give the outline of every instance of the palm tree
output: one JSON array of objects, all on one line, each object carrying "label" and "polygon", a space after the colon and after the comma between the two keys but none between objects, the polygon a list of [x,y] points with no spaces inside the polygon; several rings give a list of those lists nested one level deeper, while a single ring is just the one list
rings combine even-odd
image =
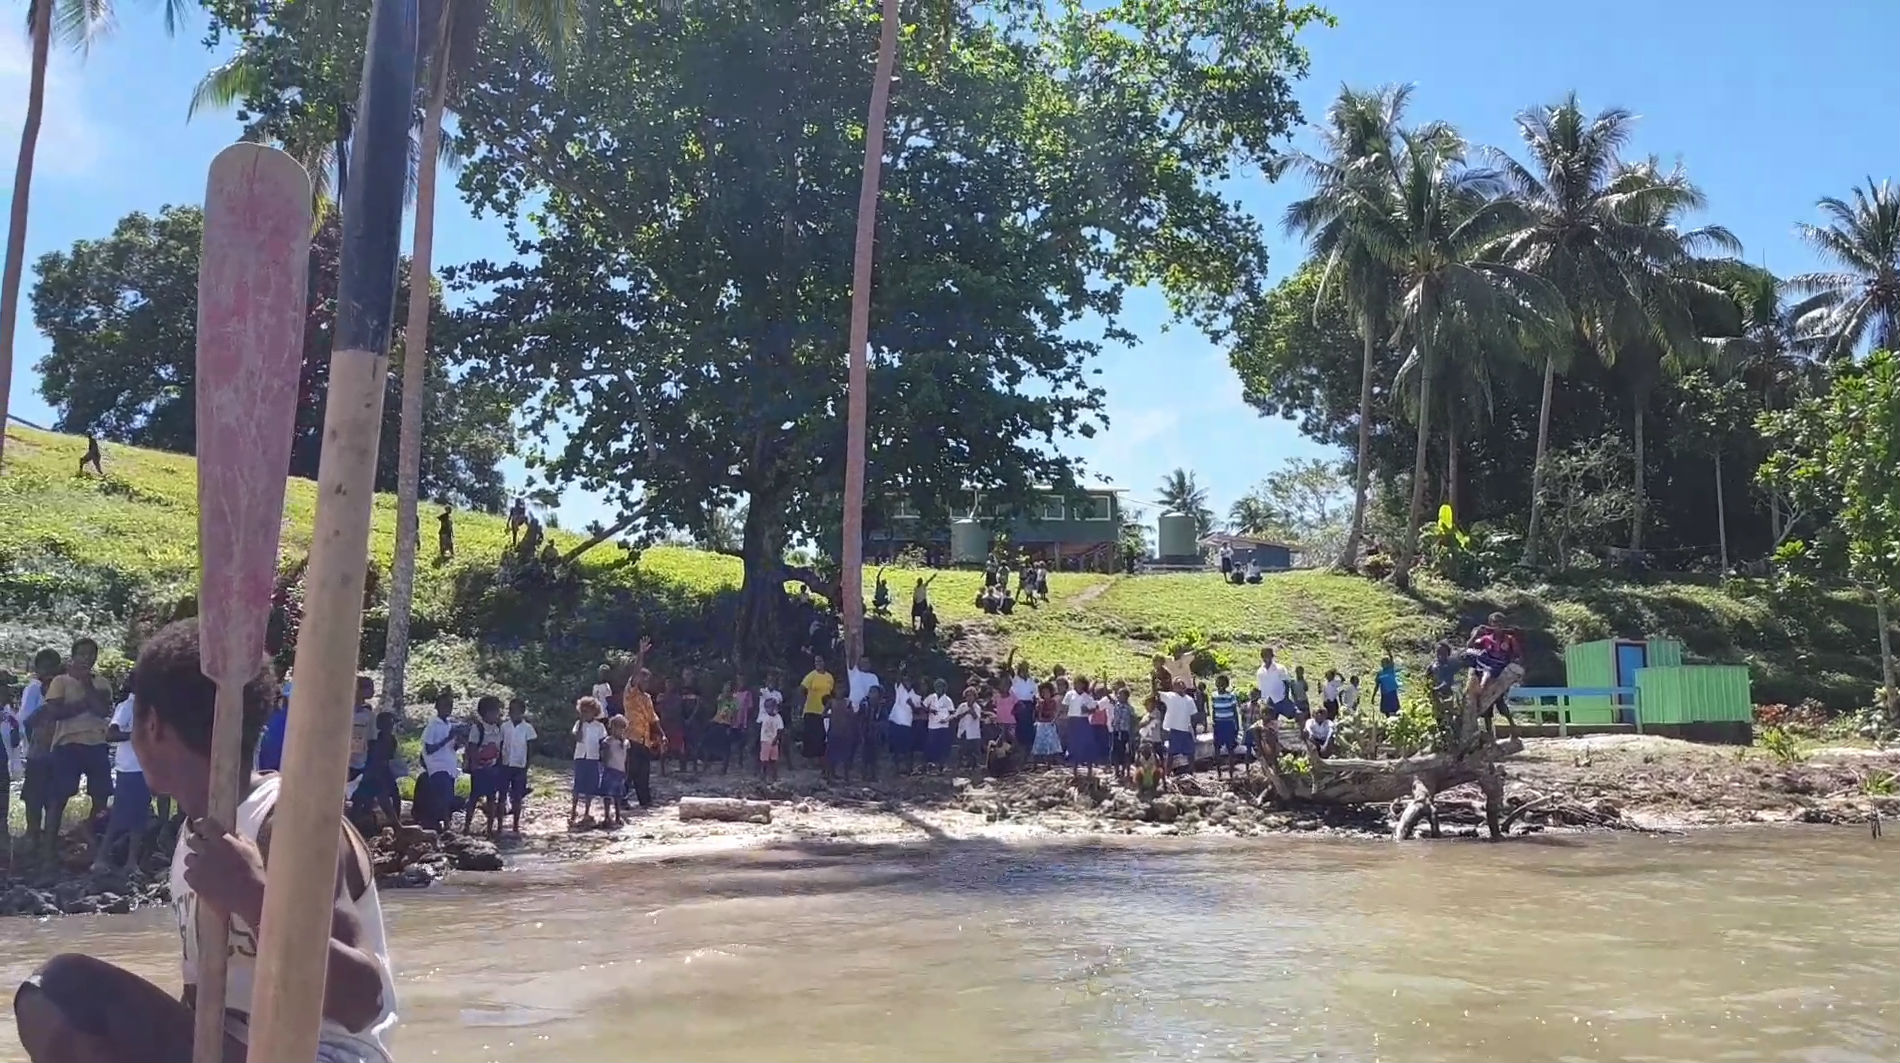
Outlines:
[{"label": "palm tree", "polygon": [[[29,0],[29,27],[31,42],[29,89],[14,180],[4,266],[0,271],[0,457],[4,453],[5,426],[10,407],[10,390],[32,179],[45,99],[45,85],[51,45],[55,37],[82,52],[113,23],[113,13],[109,0]],[[172,34],[185,11],[184,0],[164,0],[165,31]]]},{"label": "palm tree", "polygon": [[862,537],[868,386],[868,322],[877,201],[881,175],[885,122],[894,70],[896,42],[900,23],[898,0],[883,0],[878,51],[870,97],[855,239],[848,341],[847,445],[842,521],[841,607],[847,664],[855,664],[863,647]]},{"label": "palm tree", "polygon": [[1244,535],[1262,535],[1269,534],[1280,526],[1279,515],[1271,504],[1257,491],[1243,496],[1231,505],[1228,514],[1228,526],[1234,533]]},{"label": "palm tree", "polygon": [[557,65],[579,24],[576,0],[436,0],[440,5],[426,52],[427,89],[417,156],[422,162],[416,174],[415,213],[410,265],[408,317],[403,334],[403,368],[398,459],[398,507],[397,534],[393,558],[384,677],[384,707],[400,712],[413,601],[418,526],[417,519],[429,319],[432,303],[432,263],[434,211],[443,120],[456,79],[473,66],[483,29],[491,17],[522,32]]},{"label": "palm tree", "polygon": [[1175,468],[1161,482],[1157,491],[1159,501],[1170,511],[1190,516],[1194,519],[1197,536],[1204,536],[1213,529],[1214,515],[1208,504],[1208,492],[1198,481],[1194,474],[1182,468]]},{"label": "palm tree", "polygon": [[1393,580],[1402,588],[1409,586],[1426,488],[1426,466],[1433,404],[1431,392],[1441,341],[1461,332],[1483,333],[1506,326],[1540,329],[1567,320],[1560,297],[1549,283],[1510,264],[1483,257],[1501,235],[1522,224],[1522,208],[1513,200],[1496,195],[1502,188],[1495,174],[1465,166],[1463,143],[1446,127],[1434,126],[1402,134],[1395,187],[1387,201],[1369,200],[1353,213],[1363,241],[1399,275],[1397,336],[1411,339],[1412,351],[1402,372],[1417,372],[1418,383],[1414,471],[1407,524],[1402,528]]},{"label": "palm tree", "polygon": [[1319,298],[1323,301],[1334,284],[1342,287],[1344,297],[1357,316],[1363,348],[1353,515],[1336,567],[1346,571],[1355,568],[1364,527],[1370,462],[1371,409],[1375,344],[1386,332],[1394,285],[1393,271],[1359,238],[1352,214],[1368,202],[1374,203],[1395,183],[1394,150],[1412,87],[1402,84],[1364,92],[1343,86],[1318,133],[1323,148],[1317,155],[1298,153],[1292,157],[1293,166],[1305,173],[1315,190],[1312,195],[1289,206],[1284,219],[1285,228],[1307,240],[1313,256],[1326,262]]},{"label": "palm tree", "polygon": [[[1542,476],[1547,455],[1555,376],[1579,353],[1613,364],[1624,345],[1644,341],[1651,331],[1645,304],[1653,276],[1673,270],[1686,253],[1680,238],[1630,220],[1631,212],[1658,211],[1668,216],[1703,207],[1703,194],[1678,172],[1660,179],[1653,169],[1625,167],[1618,155],[1633,131],[1635,115],[1613,107],[1586,118],[1574,91],[1558,103],[1520,111],[1515,120],[1531,165],[1526,166],[1502,151],[1490,149],[1487,156],[1525,212],[1522,226],[1505,235],[1491,253],[1545,279],[1566,297],[1571,325],[1569,335],[1546,346],[1524,563],[1535,564],[1539,540]],[[1730,248],[1734,240],[1723,230],[1712,228],[1681,235],[1692,242]]]},{"label": "palm tree", "polygon": [[1825,227],[1802,223],[1796,229],[1804,240],[1840,271],[1807,273],[1788,280],[1789,289],[1808,296],[1791,308],[1801,337],[1815,341],[1825,357],[1849,357],[1870,338],[1873,347],[1900,350],[1900,190],[1884,180],[1877,187],[1869,177],[1865,189],[1854,188],[1851,204],[1835,197],[1824,197],[1817,204],[1830,221]]}]

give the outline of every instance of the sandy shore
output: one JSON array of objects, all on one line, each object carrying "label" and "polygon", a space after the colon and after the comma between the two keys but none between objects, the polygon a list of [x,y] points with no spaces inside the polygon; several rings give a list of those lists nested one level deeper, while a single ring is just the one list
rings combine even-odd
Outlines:
[{"label": "sandy shore", "polygon": [[[1167,793],[1148,803],[1108,775],[1077,781],[1066,771],[1021,773],[1001,780],[951,775],[826,784],[815,771],[793,771],[771,784],[735,771],[655,777],[656,807],[633,815],[617,830],[568,831],[565,802],[553,795],[534,798],[520,841],[503,847],[564,858],[607,860],[661,859],[734,848],[812,841],[852,844],[923,842],[936,838],[1020,839],[1070,835],[1219,835],[1244,837],[1295,832],[1389,839],[1394,811],[1383,806],[1353,809],[1264,806],[1254,798],[1258,777],[1230,786],[1208,770],[1170,782]],[[1752,823],[1865,822],[1900,815],[1900,797],[1886,793],[1900,769],[1900,751],[1826,750],[1789,765],[1754,750],[1698,745],[1669,739],[1622,735],[1528,741],[1526,751],[1506,762],[1508,808],[1526,805],[1511,829],[1515,832],[1567,829],[1672,831]],[[742,797],[771,803],[770,824],[680,820],[675,802],[686,796]],[[1475,788],[1443,794],[1440,818],[1448,835],[1475,836],[1482,821]]]}]

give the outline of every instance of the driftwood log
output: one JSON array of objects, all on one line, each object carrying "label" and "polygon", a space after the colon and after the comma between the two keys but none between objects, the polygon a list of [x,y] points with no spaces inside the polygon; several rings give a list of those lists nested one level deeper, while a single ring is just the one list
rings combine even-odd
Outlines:
[{"label": "driftwood log", "polygon": [[1522,677],[1522,668],[1512,664],[1496,680],[1480,689],[1468,689],[1447,729],[1446,749],[1397,759],[1319,758],[1308,755],[1309,773],[1282,773],[1269,757],[1263,764],[1274,794],[1284,801],[1302,801],[1326,804],[1372,804],[1408,801],[1395,826],[1394,840],[1411,838],[1421,818],[1427,818],[1433,834],[1437,835],[1437,819],[1433,801],[1438,793],[1465,784],[1476,784],[1484,796],[1487,827],[1493,839],[1503,836],[1503,780],[1497,763],[1525,748],[1512,721],[1508,737],[1499,741],[1483,723],[1479,706],[1496,704]]},{"label": "driftwood log", "polygon": [[761,801],[753,801],[737,798],[709,797],[682,797],[678,803],[678,813],[681,820],[710,820],[767,824],[771,823],[771,803]]}]

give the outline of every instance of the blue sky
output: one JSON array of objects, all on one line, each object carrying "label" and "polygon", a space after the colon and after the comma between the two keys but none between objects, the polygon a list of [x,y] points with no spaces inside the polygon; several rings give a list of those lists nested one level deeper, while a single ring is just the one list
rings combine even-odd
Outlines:
[{"label": "blue sky", "polygon": [[[1309,119],[1318,117],[1341,84],[1415,83],[1413,118],[1450,120],[1473,142],[1515,147],[1514,111],[1577,90],[1587,108],[1622,105],[1642,116],[1633,152],[1681,160],[1711,199],[1708,220],[1725,224],[1742,239],[1749,258],[1785,275],[1816,266],[1792,231],[1822,194],[1842,195],[1867,176],[1900,178],[1891,130],[1900,111],[1900,79],[1893,76],[1891,44],[1900,38],[1900,4],[1831,0],[1793,8],[1766,0],[1611,0],[1588,6],[1473,0],[1332,0],[1340,26],[1307,34],[1313,72],[1297,91]],[[84,57],[56,56],[51,73],[27,245],[29,270],[36,256],[106,232],[127,211],[202,200],[205,166],[237,128],[227,115],[185,116],[191,88],[212,62],[193,33],[165,39],[155,5],[122,0],[121,27]],[[1285,457],[1326,455],[1287,422],[1260,419],[1247,408],[1223,353],[1186,328],[1169,328],[1159,299],[1138,294],[1126,320],[1142,343],[1109,350],[1100,361],[1113,425],[1104,436],[1072,445],[1092,469],[1145,500],[1167,470],[1181,465],[1198,473],[1220,511]],[[499,222],[473,219],[458,201],[444,200],[439,209],[435,256],[442,264],[507,254]],[[0,43],[0,145],[16,145],[26,92],[28,51],[15,19]],[[1277,219],[1300,185],[1245,179],[1236,191],[1271,231],[1276,276],[1297,266],[1301,248],[1280,235]],[[50,419],[33,367],[47,349],[23,304],[13,381],[13,412],[38,423]],[[601,514],[591,498],[572,496],[562,503],[563,522],[576,525]]]}]

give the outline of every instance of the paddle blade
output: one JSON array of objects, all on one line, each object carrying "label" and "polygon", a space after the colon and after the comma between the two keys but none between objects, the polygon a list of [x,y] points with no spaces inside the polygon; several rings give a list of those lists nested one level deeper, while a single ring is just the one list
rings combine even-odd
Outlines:
[{"label": "paddle blade", "polygon": [[311,220],[311,185],[303,168],[288,154],[270,147],[240,142],[223,149],[212,162],[207,186],[198,297],[196,369],[197,456],[199,497],[201,658],[204,674],[221,682],[242,682],[253,674],[262,655],[273,587],[302,358]]}]

